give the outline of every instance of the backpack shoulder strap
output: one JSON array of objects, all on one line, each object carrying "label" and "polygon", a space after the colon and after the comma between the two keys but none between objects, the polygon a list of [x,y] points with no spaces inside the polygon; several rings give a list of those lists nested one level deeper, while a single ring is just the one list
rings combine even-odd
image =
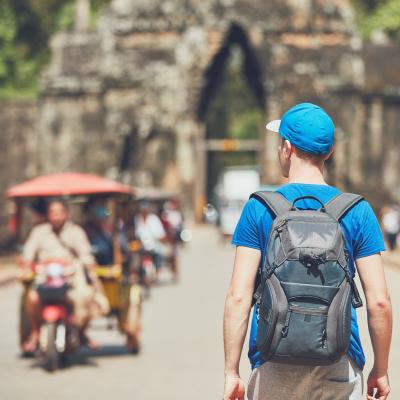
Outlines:
[{"label": "backpack shoulder strap", "polygon": [[364,199],[361,195],[350,193],[341,193],[335,197],[325,204],[325,209],[327,213],[333,217],[338,221],[353,207],[357,204]]},{"label": "backpack shoulder strap", "polygon": [[292,205],[284,196],[277,192],[271,191],[258,191],[251,194],[249,198],[254,198],[258,200],[274,214],[274,217],[289,211],[292,207]]}]

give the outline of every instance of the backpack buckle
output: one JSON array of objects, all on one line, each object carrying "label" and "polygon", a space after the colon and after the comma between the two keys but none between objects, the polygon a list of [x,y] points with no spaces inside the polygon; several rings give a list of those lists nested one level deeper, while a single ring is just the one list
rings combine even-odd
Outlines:
[{"label": "backpack buckle", "polygon": [[273,265],[267,269],[265,273],[265,277],[266,279],[270,279],[273,274],[275,269],[275,265]]},{"label": "backpack buckle", "polygon": [[354,308],[358,308],[363,306],[362,298],[361,297],[358,290],[355,282],[353,278],[351,278],[349,282],[350,284],[352,293],[351,294],[351,301]]},{"label": "backpack buckle", "polygon": [[326,251],[316,252],[315,252],[311,250],[310,252],[304,253],[304,251],[300,251],[299,256],[299,261],[303,263],[307,268],[315,267],[319,265],[326,262]]}]

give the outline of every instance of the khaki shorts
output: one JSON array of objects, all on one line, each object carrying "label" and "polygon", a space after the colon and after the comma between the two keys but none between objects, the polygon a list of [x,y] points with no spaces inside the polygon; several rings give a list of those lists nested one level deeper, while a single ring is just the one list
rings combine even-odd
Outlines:
[{"label": "khaki shorts", "polygon": [[249,400],[362,400],[363,384],[363,378],[361,369],[346,355],[340,359],[337,363],[329,366],[314,366],[316,367],[283,364],[268,362],[253,370],[249,379],[247,396]]}]

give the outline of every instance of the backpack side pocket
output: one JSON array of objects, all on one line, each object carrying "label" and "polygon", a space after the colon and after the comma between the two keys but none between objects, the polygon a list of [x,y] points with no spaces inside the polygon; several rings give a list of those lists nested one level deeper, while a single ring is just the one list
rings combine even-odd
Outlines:
[{"label": "backpack side pocket", "polygon": [[257,310],[258,326],[258,332],[256,342],[258,349],[264,354],[268,353],[271,341],[274,334],[276,324],[277,320],[277,302],[276,295],[268,280],[263,284],[263,290],[261,300]]},{"label": "backpack side pocket", "polygon": [[344,280],[341,285],[339,291],[333,300],[329,308],[327,323],[327,342],[328,348],[332,361],[338,360],[342,355],[346,353],[350,342],[351,320],[351,289],[347,280]]},{"label": "backpack side pocket", "polygon": [[258,348],[264,358],[267,359],[272,355],[277,344],[277,336],[276,332],[280,331],[284,327],[284,322],[288,307],[288,302],[277,277],[273,273],[272,276],[265,281],[263,292],[259,308],[259,313],[258,330],[256,342]]}]

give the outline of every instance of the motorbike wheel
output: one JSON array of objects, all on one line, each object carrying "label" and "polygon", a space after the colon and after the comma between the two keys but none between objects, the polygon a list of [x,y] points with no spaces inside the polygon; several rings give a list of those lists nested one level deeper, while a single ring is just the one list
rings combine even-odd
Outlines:
[{"label": "motorbike wheel", "polygon": [[136,284],[129,287],[128,295],[125,313],[121,317],[122,319],[121,324],[125,327],[125,331],[127,340],[127,346],[131,354],[138,354],[140,351],[140,333],[141,321],[142,299],[142,290],[140,286]]},{"label": "motorbike wheel", "polygon": [[45,355],[45,365],[46,369],[50,372],[54,372],[59,368],[60,362],[60,355],[57,349],[56,345],[57,323],[48,323],[46,327],[47,331],[47,343]]}]

